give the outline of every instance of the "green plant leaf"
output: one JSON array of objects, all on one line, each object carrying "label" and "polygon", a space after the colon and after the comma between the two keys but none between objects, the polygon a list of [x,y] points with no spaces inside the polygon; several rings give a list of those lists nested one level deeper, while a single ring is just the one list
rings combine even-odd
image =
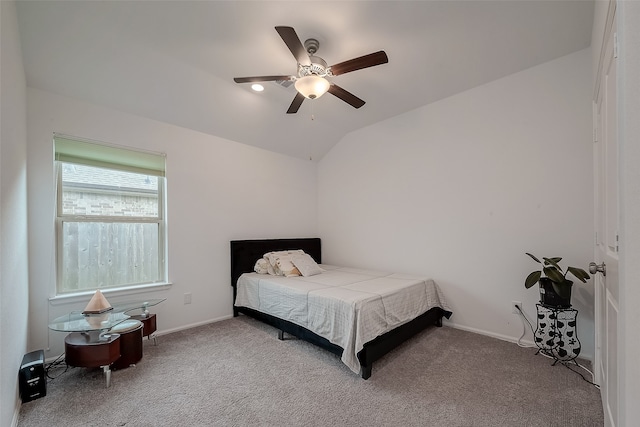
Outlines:
[{"label": "green plant leaf", "polygon": [[553,267],[544,267],[543,269],[544,273],[552,282],[556,283],[560,283],[564,282],[565,279],[563,274],[557,269]]},{"label": "green plant leaf", "polygon": [[538,282],[541,276],[542,271],[535,271],[531,273],[530,273],[526,279],[525,282],[525,287],[528,289]]},{"label": "green plant leaf", "polygon": [[561,272],[563,271],[561,267],[560,267],[558,263],[560,262],[562,258],[556,257],[552,258],[544,258],[544,264],[548,266],[549,265],[551,265]]},{"label": "green plant leaf", "polygon": [[590,276],[585,270],[578,268],[572,267],[568,267],[568,272],[569,272],[578,279],[584,283],[586,283],[586,280],[590,278]]},{"label": "green plant leaf", "polygon": [[526,255],[527,255],[533,259],[535,261],[539,263],[542,263],[539,259],[530,253],[526,253]]}]

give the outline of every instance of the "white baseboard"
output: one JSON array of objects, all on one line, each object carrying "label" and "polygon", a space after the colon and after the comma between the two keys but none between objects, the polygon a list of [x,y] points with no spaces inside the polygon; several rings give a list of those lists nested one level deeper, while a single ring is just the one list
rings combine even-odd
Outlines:
[{"label": "white baseboard", "polygon": [[[488,331],[470,327],[454,323],[455,322],[446,321],[442,323],[454,328],[487,336],[514,343],[518,344],[518,339],[513,337]],[[520,342],[523,346],[537,348],[534,342],[523,338]]]},{"label": "white baseboard", "polygon": [[22,402],[20,398],[18,398],[15,407],[13,418],[11,423],[11,427],[17,427],[18,425],[19,415],[21,407]]},{"label": "white baseboard", "polygon": [[189,324],[174,328],[164,330],[160,330],[156,331],[156,335],[159,336],[181,331],[209,324],[214,323],[232,318],[234,315],[228,315],[213,319],[209,319],[205,321]]},{"label": "white baseboard", "polygon": [[[443,320],[443,325],[449,326],[453,328],[475,333],[482,335],[488,336],[513,343],[518,344],[518,339],[513,337],[483,330],[462,325],[449,321]],[[533,341],[526,339],[520,340],[520,345],[525,347],[538,348]],[[579,359],[585,360],[589,361],[593,366],[593,355],[582,353],[579,355]]]}]

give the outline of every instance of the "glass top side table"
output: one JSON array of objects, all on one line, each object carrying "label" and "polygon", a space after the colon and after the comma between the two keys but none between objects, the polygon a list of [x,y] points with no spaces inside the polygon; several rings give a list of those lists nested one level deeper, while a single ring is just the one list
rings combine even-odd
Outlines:
[{"label": "glass top side table", "polygon": [[130,317],[122,312],[115,312],[111,310],[107,312],[99,314],[90,314],[86,315],[78,311],[73,311],[67,314],[54,319],[48,326],[51,330],[66,332],[80,332],[89,336],[89,342],[99,342],[102,335],[113,327],[122,322]]},{"label": "glass top side table", "polygon": [[152,299],[115,304],[112,309],[100,314],[84,314],[80,311],[73,311],[67,314],[54,319],[48,326],[51,330],[66,332],[81,332],[89,337],[89,342],[99,342],[105,338],[105,334],[112,328],[131,317],[128,313],[137,309],[142,310],[143,316],[148,313],[148,307],[155,306],[166,299]]},{"label": "glass top side table", "polygon": [[166,298],[160,298],[156,299],[151,299],[120,303],[122,304],[115,304],[113,308],[113,312],[121,312],[127,314],[135,310],[141,310],[142,314],[140,315],[145,316],[149,314],[148,308],[155,306],[160,303],[166,300]]},{"label": "glass top side table", "polygon": [[[133,319],[141,321],[143,325],[143,337],[147,337],[149,339],[153,339],[155,346],[157,342],[155,333],[157,329],[156,314],[149,312],[149,307],[152,307],[166,300],[166,298],[160,299],[151,299],[142,301],[123,303],[125,304],[117,304],[116,310],[122,310]],[[133,314],[137,310],[141,310],[140,314]]]},{"label": "glass top side table", "polygon": [[[110,333],[111,329],[128,319],[132,317],[144,319],[150,318],[148,308],[157,305],[166,299],[162,298],[128,302],[116,304],[106,311],[99,313],[84,313],[80,311],[74,311],[53,320],[48,326],[50,330],[69,332],[65,340],[65,360],[73,366],[90,367],[99,366],[103,368],[106,380],[106,386],[109,387],[111,374],[110,366],[121,357],[120,333]],[[143,314],[136,316],[127,314],[135,310],[141,310]],[[151,315],[154,321],[156,315]]]}]

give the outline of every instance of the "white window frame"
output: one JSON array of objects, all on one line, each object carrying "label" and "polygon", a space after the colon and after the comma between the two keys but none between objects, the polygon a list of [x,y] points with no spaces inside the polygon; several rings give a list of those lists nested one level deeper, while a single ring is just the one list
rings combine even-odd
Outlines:
[{"label": "white window frame", "polygon": [[[56,297],[66,297],[81,294],[92,293],[99,289],[103,291],[134,290],[151,286],[164,285],[168,283],[166,256],[167,245],[166,230],[166,179],[163,172],[161,176],[157,176],[158,180],[158,217],[79,215],[63,214],[63,196],[62,164],[85,164],[89,166],[95,166],[89,162],[85,163],[54,159],[55,163],[56,183],[56,213],[55,218],[56,240],[56,280],[55,293]],[[132,283],[76,290],[67,290],[61,289],[63,282],[63,227],[65,222],[81,222],[110,224],[111,223],[142,223],[157,224],[158,228],[158,280],[154,282]],[[99,144],[108,147],[108,145],[79,139],[74,137],[73,140],[90,144]],[[102,168],[116,170],[123,170],[116,167],[111,167],[107,164],[98,166]],[[115,149],[130,151],[135,154],[140,152],[134,150],[119,148]],[[132,171],[136,174],[141,172]]]}]

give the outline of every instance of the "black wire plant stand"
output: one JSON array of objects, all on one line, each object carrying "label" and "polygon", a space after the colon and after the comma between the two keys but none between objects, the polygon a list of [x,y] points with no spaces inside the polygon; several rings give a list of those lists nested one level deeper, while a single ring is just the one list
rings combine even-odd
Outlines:
[{"label": "black wire plant stand", "polygon": [[578,310],[571,308],[563,308],[546,306],[542,304],[536,304],[537,312],[537,328],[534,334],[534,339],[535,343],[539,349],[537,353],[541,352],[555,359],[554,364],[558,362],[568,362],[577,358],[581,350],[581,344],[577,336],[577,330],[576,326]]}]

